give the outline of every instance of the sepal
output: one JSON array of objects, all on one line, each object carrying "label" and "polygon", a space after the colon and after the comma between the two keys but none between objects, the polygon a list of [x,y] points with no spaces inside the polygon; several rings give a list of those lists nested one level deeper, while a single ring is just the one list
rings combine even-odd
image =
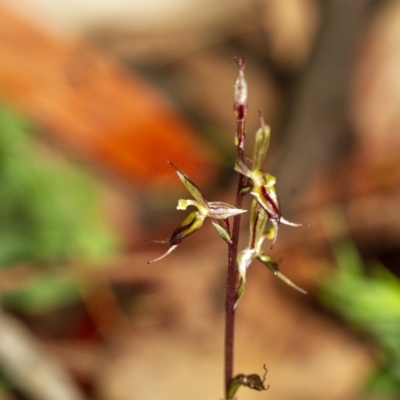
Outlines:
[{"label": "sepal", "polygon": [[168,161],[168,165],[169,163],[175,170],[179,178],[196,201],[206,207],[207,203],[202,194],[199,188],[190,180],[188,176],[179,169],[170,161]]},{"label": "sepal", "polygon": [[261,169],[263,163],[269,146],[270,136],[270,126],[266,125],[262,116],[260,112],[260,127],[256,133],[255,138],[254,150],[253,159],[253,170],[257,170]]},{"label": "sepal", "polygon": [[216,230],[219,235],[226,243],[231,244],[232,242],[229,230],[229,226],[226,221],[228,220],[217,220],[217,222],[211,221]]},{"label": "sepal", "polygon": [[273,260],[270,256],[263,254],[257,258],[268,268],[274,273],[274,275],[293,288],[304,294],[308,293],[303,289],[296,285],[281,272],[279,271],[278,267],[278,263]]}]

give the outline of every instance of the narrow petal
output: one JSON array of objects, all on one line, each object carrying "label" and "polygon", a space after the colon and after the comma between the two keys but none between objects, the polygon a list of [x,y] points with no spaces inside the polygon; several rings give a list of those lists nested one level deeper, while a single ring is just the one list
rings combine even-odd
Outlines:
[{"label": "narrow petal", "polygon": [[209,212],[208,217],[216,219],[224,219],[241,214],[245,212],[247,212],[247,210],[235,208],[235,207],[227,203],[223,202],[216,201],[214,202],[208,202],[208,204]]},{"label": "narrow petal", "polygon": [[309,226],[311,224],[307,223],[297,223],[291,222],[287,220],[282,217],[281,216],[280,221],[281,223],[287,225],[295,227]]},{"label": "narrow petal", "polygon": [[169,164],[175,169],[178,176],[187,189],[196,201],[202,204],[206,207],[207,207],[207,203],[202,194],[199,188],[190,180],[186,174],[185,174],[175,166],[172,162],[168,161]]},{"label": "narrow petal", "polygon": [[238,253],[237,258],[238,271],[240,276],[243,280],[245,283],[246,279],[246,272],[251,263],[256,256],[256,252],[255,249],[251,248],[246,248]]}]

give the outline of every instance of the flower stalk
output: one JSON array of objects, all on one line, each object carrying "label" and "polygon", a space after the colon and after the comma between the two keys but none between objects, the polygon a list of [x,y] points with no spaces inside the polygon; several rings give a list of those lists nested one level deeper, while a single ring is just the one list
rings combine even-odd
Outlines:
[{"label": "flower stalk", "polygon": [[[225,340],[224,344],[225,366],[225,398],[230,400],[230,388],[233,377],[234,343],[235,310],[235,306],[237,299],[237,286],[239,279],[237,264],[238,245],[240,234],[240,225],[241,221],[240,214],[233,219],[232,236],[232,241],[228,246],[228,263],[225,306]],[[235,58],[238,66],[238,76],[234,85],[234,110],[236,117],[236,133],[235,142],[237,146],[237,159],[244,163],[245,136],[246,138],[245,125],[245,118],[248,110],[247,95],[247,83],[244,76],[245,58]],[[239,175],[238,179],[235,206],[241,209],[244,196],[242,192],[245,185],[245,179],[244,175]]]},{"label": "flower stalk", "polygon": [[[236,126],[235,143],[237,151],[237,158],[234,169],[238,174],[236,197],[234,206],[220,201],[207,201],[197,186],[190,180],[188,176],[173,164],[169,162],[193,199],[179,199],[177,210],[185,210],[191,208],[190,212],[173,232],[170,238],[154,242],[169,244],[169,249],[162,255],[148,263],[159,261],[174,251],[183,240],[200,229],[206,219],[210,219],[218,234],[228,244],[228,260],[225,305],[224,375],[224,388],[225,400],[231,400],[241,385],[259,391],[269,389],[264,385],[267,369],[264,364],[264,377],[254,374],[247,375],[240,373],[233,377],[234,365],[234,342],[236,309],[244,291],[247,269],[255,259],[272,271],[274,275],[295,289],[305,294],[306,292],[291,281],[280,271],[278,263],[262,249],[265,240],[271,240],[271,251],[277,239],[279,223],[295,226],[303,226],[308,224],[299,224],[288,221],[282,217],[276,186],[276,178],[262,169],[270,141],[270,128],[265,124],[260,112],[260,127],[256,133],[252,159],[245,158],[245,141],[246,137],[245,120],[248,110],[247,95],[247,85],[244,72],[245,66],[245,58],[236,58],[238,73],[234,86],[234,102],[233,109],[236,116]],[[248,194],[253,197],[250,210],[250,233],[248,246],[240,251],[238,249],[242,213],[247,211],[242,208],[243,198]],[[229,220],[232,216],[233,224],[231,230]]]}]

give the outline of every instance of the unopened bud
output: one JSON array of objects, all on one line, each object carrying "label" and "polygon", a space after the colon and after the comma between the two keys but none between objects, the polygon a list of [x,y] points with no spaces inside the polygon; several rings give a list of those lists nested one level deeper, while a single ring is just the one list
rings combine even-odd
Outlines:
[{"label": "unopened bud", "polygon": [[234,87],[234,111],[238,119],[242,119],[246,116],[248,107],[247,102],[248,94],[247,87],[247,83],[245,79],[244,73],[245,65],[245,57],[239,57],[235,59],[238,65],[238,76],[235,82]]}]

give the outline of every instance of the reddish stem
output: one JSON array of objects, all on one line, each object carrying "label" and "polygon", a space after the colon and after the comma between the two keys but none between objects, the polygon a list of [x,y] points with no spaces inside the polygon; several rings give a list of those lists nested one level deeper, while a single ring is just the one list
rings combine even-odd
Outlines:
[{"label": "reddish stem", "polygon": [[[225,325],[225,399],[229,400],[228,395],[230,384],[233,378],[234,345],[235,317],[236,285],[238,280],[237,259],[238,247],[240,232],[241,214],[234,217],[231,237],[232,241],[228,248],[228,264],[225,307],[226,314]],[[236,115],[236,131],[237,139],[238,159],[244,161],[245,118],[247,111],[247,85],[244,76],[245,61],[243,57],[236,59],[239,70],[239,74],[235,84],[235,94],[234,111]],[[239,174],[238,182],[235,206],[237,208],[242,208],[243,197],[240,193],[244,184],[244,178]]]}]

